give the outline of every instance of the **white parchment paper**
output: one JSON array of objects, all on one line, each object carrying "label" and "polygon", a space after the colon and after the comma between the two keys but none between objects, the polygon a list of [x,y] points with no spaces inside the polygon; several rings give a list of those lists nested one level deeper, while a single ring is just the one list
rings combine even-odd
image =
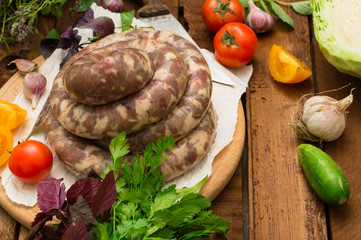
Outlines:
[{"label": "white parchment paper", "polygon": [[[244,66],[239,68],[229,69],[219,64],[214,58],[214,54],[205,49],[201,49],[202,54],[204,55],[208,63],[212,73],[212,79],[225,79],[234,81],[234,87],[213,82],[212,102],[218,115],[218,124],[216,137],[208,154],[204,158],[195,168],[170,182],[177,184],[177,188],[192,186],[201,180],[207,175],[212,175],[212,163],[215,156],[226,146],[232,141],[237,122],[237,113],[239,101],[241,96],[245,91],[252,73],[253,69],[251,65]],[[24,97],[23,92],[19,94],[14,102],[29,111],[25,121],[20,127],[14,135],[14,146],[28,136],[48,96],[52,86],[53,81],[59,70],[59,65],[62,58],[66,55],[66,51],[57,49],[44,63],[38,70],[46,77],[48,81],[45,92],[42,96],[35,110],[32,110],[30,101]],[[23,183],[15,178],[11,173],[6,164],[0,170],[1,181],[7,195],[14,202],[28,206],[35,206],[37,199],[36,184],[32,185]],[[76,181],[76,177],[65,168],[63,164],[55,156],[53,168],[50,176],[57,178],[63,178],[67,189]],[[105,16],[112,18],[116,27],[120,26],[120,15],[112,13],[104,9],[93,4],[94,17]],[[44,129],[40,129],[37,133],[30,138],[46,143],[46,137]],[[83,36],[81,43],[92,37],[92,31],[85,29],[79,29],[79,34]],[[143,26],[141,20],[135,19],[133,23],[138,26]],[[116,28],[116,32],[121,31]]]}]

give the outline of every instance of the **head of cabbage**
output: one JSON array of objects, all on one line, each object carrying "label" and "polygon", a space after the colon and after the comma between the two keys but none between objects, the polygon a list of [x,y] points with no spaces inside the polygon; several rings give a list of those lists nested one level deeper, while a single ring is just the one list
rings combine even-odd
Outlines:
[{"label": "head of cabbage", "polygon": [[315,36],[319,44],[320,50],[327,60],[341,72],[361,79],[361,0],[311,0],[310,2],[313,13],[313,20]]}]

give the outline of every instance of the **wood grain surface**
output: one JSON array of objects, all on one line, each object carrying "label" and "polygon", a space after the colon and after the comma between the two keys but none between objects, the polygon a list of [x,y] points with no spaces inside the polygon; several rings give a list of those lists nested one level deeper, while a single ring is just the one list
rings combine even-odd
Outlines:
[{"label": "wood grain surface", "polygon": [[248,172],[249,176],[249,188],[254,190],[249,192],[249,239],[326,239],[327,233],[324,206],[309,188],[301,170],[297,156],[297,146],[301,143],[290,125],[291,116],[298,100],[303,94],[314,92],[313,85],[313,77],[299,84],[290,85],[279,83],[273,80],[269,72],[266,59],[273,44],[281,45],[308,66],[312,67],[312,63],[310,51],[310,35],[307,17],[295,14],[292,9],[288,7],[287,12],[297,23],[294,30],[279,20],[274,30],[263,35],[259,35],[260,44],[256,55],[253,60],[254,68],[254,74],[249,86],[247,98],[247,113],[249,141],[247,145],[252,146],[249,152]]}]

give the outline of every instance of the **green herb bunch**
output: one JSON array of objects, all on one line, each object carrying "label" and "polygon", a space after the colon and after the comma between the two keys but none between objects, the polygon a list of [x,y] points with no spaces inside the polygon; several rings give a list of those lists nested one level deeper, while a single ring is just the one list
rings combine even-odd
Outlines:
[{"label": "green herb bunch", "polygon": [[[172,136],[158,139],[155,143],[150,143],[142,155],[133,157],[129,155],[129,148],[124,131],[114,138],[109,147],[112,157],[112,167],[107,164],[101,177],[88,177],[79,179],[66,191],[61,179],[50,178],[40,181],[37,188],[38,198],[37,204],[41,211],[37,214],[32,223],[32,227],[25,240],[40,239],[49,239],[84,240],[91,239],[106,240],[110,239],[135,240],[164,240],[207,239],[211,233],[221,233],[228,239],[226,232],[230,223],[206,209],[211,206],[211,202],[202,195],[194,192],[205,183],[207,177],[202,180],[194,186],[189,188],[176,189],[176,185],[166,186],[160,166],[166,158],[164,153],[175,145]],[[46,230],[45,223],[51,221],[55,217],[61,222],[55,225],[54,231],[51,235]]]},{"label": "green herb bunch", "polygon": [[28,38],[37,32],[36,26],[39,14],[47,15],[51,14],[59,18],[62,16],[62,6],[69,0],[0,0],[0,22],[1,26],[0,43],[7,45],[17,43],[24,44]]},{"label": "green herb bunch", "polygon": [[[162,178],[163,175],[159,167],[166,158],[163,153],[174,146],[173,138],[169,137],[162,139],[148,145],[142,157],[138,156],[132,159],[131,164],[122,159],[129,151],[129,145],[126,143],[125,134],[121,134],[114,138],[110,145],[110,149],[112,156],[113,168],[107,166],[103,178],[107,172],[114,171],[114,175],[116,179],[116,186],[117,196],[110,213],[110,221],[106,222],[98,222],[93,231],[97,239],[155,239],[159,240],[166,239],[208,239],[209,235],[215,232],[222,233],[227,237],[225,233],[230,223],[215,215],[210,211],[204,210],[211,205],[210,201],[202,195],[194,192],[203,185],[207,178],[205,178],[194,186],[189,188],[176,189],[176,185],[165,187],[165,182]],[[118,169],[121,169],[121,176],[118,175]]]}]

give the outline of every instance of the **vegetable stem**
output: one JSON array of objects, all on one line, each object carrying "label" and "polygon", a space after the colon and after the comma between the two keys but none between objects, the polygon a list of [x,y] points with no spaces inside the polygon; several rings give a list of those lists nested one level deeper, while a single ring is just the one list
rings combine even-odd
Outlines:
[{"label": "vegetable stem", "polygon": [[280,2],[282,1],[276,0],[275,2],[281,5],[288,6],[292,5],[292,3]]},{"label": "vegetable stem", "polygon": [[[288,3],[289,2],[284,2],[277,0],[262,0],[268,2],[268,3],[275,2],[281,5],[288,6],[292,5],[293,4],[298,2]],[[253,2],[258,3],[256,2],[261,2],[261,0],[253,0]]]}]

